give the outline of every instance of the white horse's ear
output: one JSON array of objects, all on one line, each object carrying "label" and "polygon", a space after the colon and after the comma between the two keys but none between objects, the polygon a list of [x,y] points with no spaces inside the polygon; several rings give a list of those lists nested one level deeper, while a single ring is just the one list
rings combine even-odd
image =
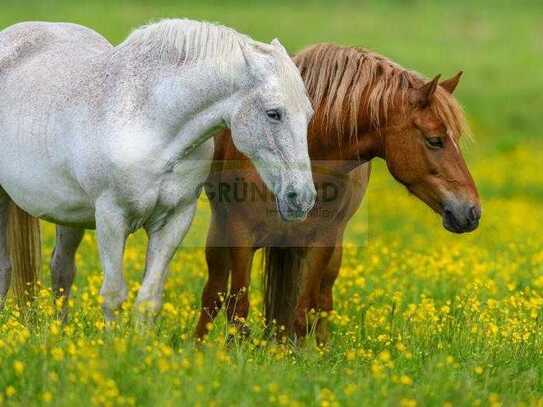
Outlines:
[{"label": "white horse's ear", "polygon": [[283,52],[284,54],[288,56],[289,55],[287,50],[286,49],[277,38],[276,38],[272,40],[271,45],[276,49]]},{"label": "white horse's ear", "polygon": [[247,65],[250,73],[258,80],[264,80],[266,77],[266,70],[264,66],[265,62],[264,54],[269,53],[269,50],[264,47],[267,44],[260,44],[256,42],[252,44],[246,43],[240,43],[242,54]]},{"label": "white horse's ear", "polygon": [[250,72],[253,73],[254,68],[257,64],[255,60],[255,57],[254,52],[249,44],[242,42],[240,44],[241,51],[245,62]]}]

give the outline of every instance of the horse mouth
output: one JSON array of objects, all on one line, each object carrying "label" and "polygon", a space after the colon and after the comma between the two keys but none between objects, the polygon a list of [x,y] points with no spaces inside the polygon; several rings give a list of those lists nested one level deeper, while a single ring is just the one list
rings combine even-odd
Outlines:
[{"label": "horse mouth", "polygon": [[424,202],[436,213],[441,215],[443,227],[450,232],[459,234],[471,232],[478,228],[481,214],[481,208],[472,204],[464,204],[458,205],[449,201],[439,202],[439,199],[421,191],[418,191],[408,184],[407,188],[410,193],[416,196]]},{"label": "horse mouth", "polygon": [[294,210],[289,208],[285,210],[281,209],[279,206],[278,211],[281,218],[284,222],[296,222],[305,220],[307,216],[307,212],[306,212],[302,210]]},{"label": "horse mouth", "polygon": [[286,202],[277,198],[276,199],[276,203],[277,209],[282,221],[287,222],[299,222],[305,220],[307,216],[308,211],[301,208],[291,206]]}]

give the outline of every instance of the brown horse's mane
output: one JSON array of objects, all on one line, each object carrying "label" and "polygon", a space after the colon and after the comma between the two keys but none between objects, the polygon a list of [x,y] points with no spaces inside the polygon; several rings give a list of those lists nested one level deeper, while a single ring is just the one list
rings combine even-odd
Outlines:
[{"label": "brown horse's mane", "polygon": [[[321,126],[328,134],[330,129],[340,136],[346,131],[356,138],[359,122],[363,117],[373,129],[379,129],[386,125],[387,120],[391,114],[404,112],[407,105],[409,89],[420,87],[425,83],[425,79],[417,73],[407,70],[385,57],[373,52],[361,48],[347,47],[324,43],[315,45],[305,49],[293,58],[299,68],[316,111],[316,118],[313,122],[314,126]],[[454,97],[444,89],[438,86],[430,106],[434,113],[446,124],[455,139],[469,132],[462,109]]]}]

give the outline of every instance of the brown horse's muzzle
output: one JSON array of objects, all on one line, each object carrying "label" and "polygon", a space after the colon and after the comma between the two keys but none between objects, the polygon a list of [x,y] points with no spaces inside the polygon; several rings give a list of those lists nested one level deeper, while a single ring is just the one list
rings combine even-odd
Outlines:
[{"label": "brown horse's muzzle", "polygon": [[449,231],[455,233],[461,233],[470,232],[474,230],[478,227],[481,216],[481,208],[478,203],[468,202],[459,202],[454,200],[450,200],[443,205],[442,218],[443,216],[443,226]]}]

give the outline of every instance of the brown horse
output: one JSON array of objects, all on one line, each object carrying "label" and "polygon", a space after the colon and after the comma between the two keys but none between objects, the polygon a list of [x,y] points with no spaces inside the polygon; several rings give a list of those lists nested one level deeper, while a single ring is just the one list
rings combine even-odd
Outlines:
[{"label": "brown horse", "polygon": [[[330,44],[317,44],[293,57],[300,70],[315,109],[315,115],[309,129],[309,147],[318,194],[317,203],[305,222],[293,224],[284,222],[274,209],[273,201],[259,193],[264,187],[255,170],[247,159],[235,149],[227,132],[215,138],[215,162],[205,188],[211,201],[212,215],[206,249],[209,277],[202,296],[202,310],[196,332],[198,339],[204,336],[225,299],[229,321],[246,333],[245,321],[249,310],[248,292],[252,262],[256,249],[265,248],[265,316],[268,323],[274,321],[289,333],[301,338],[308,333],[308,310],[332,311],[332,288],[341,266],[343,233],[347,224],[360,205],[367,186],[370,173],[369,161],[376,157],[384,158],[392,176],[442,217],[444,228],[457,233],[472,231],[477,227],[481,213],[477,190],[458,146],[458,139],[467,129],[462,111],[452,94],[458,83],[461,73],[448,80],[438,83],[439,75],[428,82],[415,73],[406,70],[384,57],[362,49],[343,47]],[[324,343],[329,335],[325,319],[317,320],[316,333],[318,342]],[[323,198],[329,185],[333,186],[333,199]],[[240,200],[228,194],[232,191],[245,191]],[[231,272],[230,294],[224,298]],[[255,185],[257,193],[247,193]]]}]

